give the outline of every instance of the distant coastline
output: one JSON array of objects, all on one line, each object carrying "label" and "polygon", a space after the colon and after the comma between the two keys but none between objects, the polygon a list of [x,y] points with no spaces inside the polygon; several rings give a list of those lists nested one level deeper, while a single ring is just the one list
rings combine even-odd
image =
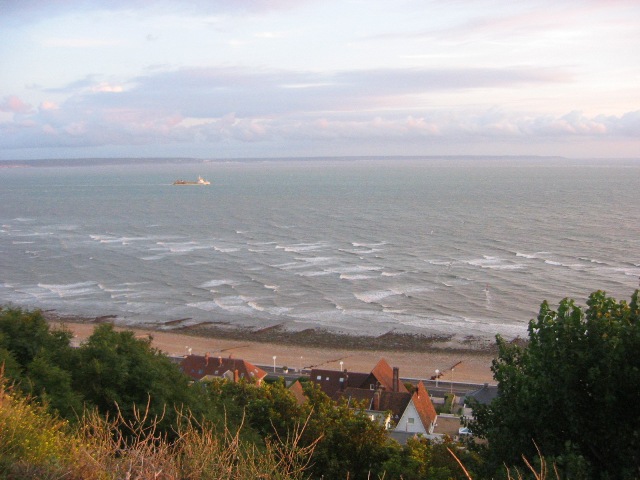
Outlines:
[{"label": "distant coastline", "polygon": [[559,156],[489,155],[442,155],[422,156],[386,155],[384,156],[354,156],[280,157],[197,158],[193,157],[126,157],[120,158],[112,157],[48,158],[12,160],[0,160],[0,168],[55,167],[76,167],[122,165],[134,165],[207,164],[211,163],[288,161],[292,160],[301,161],[360,161],[393,159],[397,161],[408,160],[423,160],[427,161],[442,160],[472,161],[491,160],[495,161],[512,160],[537,160],[545,162],[552,161],[557,161],[570,164],[583,164],[584,162],[621,161],[637,162],[640,158],[626,157],[598,158],[572,158]]}]

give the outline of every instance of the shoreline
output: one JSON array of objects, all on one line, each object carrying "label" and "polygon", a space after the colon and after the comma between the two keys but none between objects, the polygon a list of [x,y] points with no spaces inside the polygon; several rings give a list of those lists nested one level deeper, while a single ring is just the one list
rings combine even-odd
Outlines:
[{"label": "shoreline", "polygon": [[261,366],[285,366],[297,370],[317,367],[338,370],[342,367],[350,371],[369,372],[381,358],[385,358],[392,366],[398,366],[403,378],[429,378],[434,375],[437,368],[441,373],[441,380],[446,381],[495,384],[490,368],[495,355],[495,346],[482,339],[468,338],[462,343],[450,341],[451,337],[416,335],[390,332],[377,337],[347,335],[312,329],[297,331],[288,331],[279,326],[275,326],[259,330],[203,325],[165,330],[146,325],[138,327],[119,324],[115,315],[107,315],[94,318],[60,314],[54,310],[41,311],[48,323],[53,326],[61,326],[73,332],[75,344],[80,344],[90,336],[97,325],[104,323],[113,324],[116,329],[133,331],[137,337],[151,339],[153,347],[171,356],[184,356],[189,352],[201,355],[208,353],[215,356],[233,356]]}]

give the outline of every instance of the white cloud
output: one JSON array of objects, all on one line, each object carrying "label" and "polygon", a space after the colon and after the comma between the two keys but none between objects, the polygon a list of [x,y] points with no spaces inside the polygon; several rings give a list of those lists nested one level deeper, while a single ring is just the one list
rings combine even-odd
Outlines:
[{"label": "white cloud", "polygon": [[13,113],[16,114],[27,114],[33,111],[33,109],[31,105],[23,101],[22,99],[15,95],[10,95],[5,97],[0,105],[0,111]]}]

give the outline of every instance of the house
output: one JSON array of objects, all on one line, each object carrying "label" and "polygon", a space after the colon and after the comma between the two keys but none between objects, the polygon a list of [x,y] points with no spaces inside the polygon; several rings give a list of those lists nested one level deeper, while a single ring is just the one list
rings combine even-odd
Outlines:
[{"label": "house", "polygon": [[411,400],[405,409],[400,419],[396,425],[395,430],[413,433],[432,434],[437,420],[437,414],[429,395],[423,383],[420,381],[412,395]]},{"label": "house", "polygon": [[386,360],[381,359],[369,374],[339,371],[312,369],[310,380],[320,386],[323,392],[335,400],[343,399],[355,405],[364,405],[366,414],[389,429],[405,432],[414,433],[431,434],[436,423],[437,415],[428,393],[423,383],[419,382],[416,388],[410,393],[400,380],[399,369],[390,367]]},{"label": "house", "polygon": [[318,385],[325,394],[334,399],[337,399],[345,389],[350,388],[366,389],[373,391],[381,388],[387,391],[395,391],[408,393],[406,387],[400,381],[398,367],[392,369],[385,359],[381,359],[370,373],[358,373],[354,372],[317,369],[311,369],[310,380]]},{"label": "house", "polygon": [[432,434],[437,420],[437,414],[429,395],[423,383],[419,382],[413,393],[407,392],[386,391],[382,388],[374,391],[365,389],[347,388],[339,397],[355,404],[365,404],[366,412],[371,418],[383,424],[386,428],[409,433]]},{"label": "house", "polygon": [[244,360],[230,357],[224,358],[220,356],[216,357],[212,357],[207,353],[205,356],[191,355],[184,357],[180,364],[181,371],[196,381],[209,381],[215,378],[226,378],[231,381],[236,382],[243,379],[252,380],[260,384],[267,374],[264,370]]}]

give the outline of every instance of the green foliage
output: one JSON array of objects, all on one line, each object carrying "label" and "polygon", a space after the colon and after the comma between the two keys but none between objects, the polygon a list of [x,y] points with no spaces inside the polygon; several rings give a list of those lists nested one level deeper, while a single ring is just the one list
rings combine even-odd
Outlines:
[{"label": "green foliage", "polygon": [[510,344],[498,337],[498,356],[491,367],[499,386],[500,396],[489,406],[475,406],[476,421],[471,424],[471,430],[489,440],[488,455],[497,467],[501,463],[518,465],[522,455],[532,459],[537,455],[536,444],[549,462],[553,462],[566,478],[592,478],[611,479],[638,478],[640,474],[640,412],[636,407],[640,402],[640,313],[637,290],[633,295],[630,303],[618,302],[599,291],[590,295],[585,312],[571,300],[564,299],[556,312],[546,302],[542,303],[538,317],[529,323],[529,343],[523,347]]},{"label": "green foliage", "polygon": [[69,347],[69,342],[72,336],[70,332],[63,330],[50,331],[49,327],[40,310],[30,311],[24,311],[20,309],[0,307],[0,346],[10,352],[22,369],[26,369],[30,362],[43,350],[57,353]]},{"label": "green foliage", "polygon": [[25,462],[31,464],[55,464],[66,458],[72,448],[66,436],[67,430],[67,423],[51,417],[43,407],[31,402],[6,386],[6,380],[0,376],[0,475],[5,475],[16,463]]},{"label": "green foliage", "polygon": [[428,479],[433,480],[467,480],[468,478],[450,451],[454,452],[473,478],[477,478],[474,473],[482,463],[478,455],[460,447],[460,445],[447,438],[440,442],[435,442],[423,437],[408,439],[406,446],[402,447],[398,446],[390,459],[384,464],[385,478],[393,479],[412,480]]},{"label": "green foliage", "polygon": [[148,411],[139,411],[131,421],[118,417],[112,420],[98,414],[95,410],[84,412],[74,429],[65,421],[51,415],[40,405],[6,388],[4,379],[0,377],[0,478],[44,480],[65,479],[71,480],[144,479],[175,479],[194,480],[217,479],[244,480],[303,480],[311,450],[298,446],[299,432],[287,440],[277,443],[268,443],[261,449],[242,441],[238,431],[225,428],[218,430],[214,425],[196,420],[192,415],[179,413],[173,440],[161,435],[158,422],[148,420]]},{"label": "green foliage", "polygon": [[311,460],[310,471],[316,478],[333,479],[366,479],[382,472],[382,464],[393,454],[386,432],[382,426],[370,420],[366,415],[351,408],[344,403],[337,404],[328,398],[317,386],[310,382],[305,384],[305,392],[309,400],[301,406],[297,404],[293,395],[286,388],[283,382],[266,383],[260,386],[245,382],[214,381],[209,384],[209,391],[219,409],[221,405],[231,425],[237,425],[244,419],[250,428],[268,443],[287,437],[301,425],[305,426],[300,439],[300,446],[307,448],[316,445]]},{"label": "green foliage", "polygon": [[79,364],[74,371],[74,384],[76,391],[80,392],[85,400],[96,406],[102,413],[113,412],[116,406],[125,419],[132,419],[135,407],[143,407],[149,402],[149,412],[152,417],[165,417],[167,423],[174,422],[176,413],[174,409],[188,406],[199,412],[199,404],[195,398],[199,390],[189,388],[188,378],[179,371],[178,367],[159,351],[151,347],[151,340],[135,338],[134,333],[130,331],[116,331],[109,323],[97,327],[86,343],[78,349]]}]

